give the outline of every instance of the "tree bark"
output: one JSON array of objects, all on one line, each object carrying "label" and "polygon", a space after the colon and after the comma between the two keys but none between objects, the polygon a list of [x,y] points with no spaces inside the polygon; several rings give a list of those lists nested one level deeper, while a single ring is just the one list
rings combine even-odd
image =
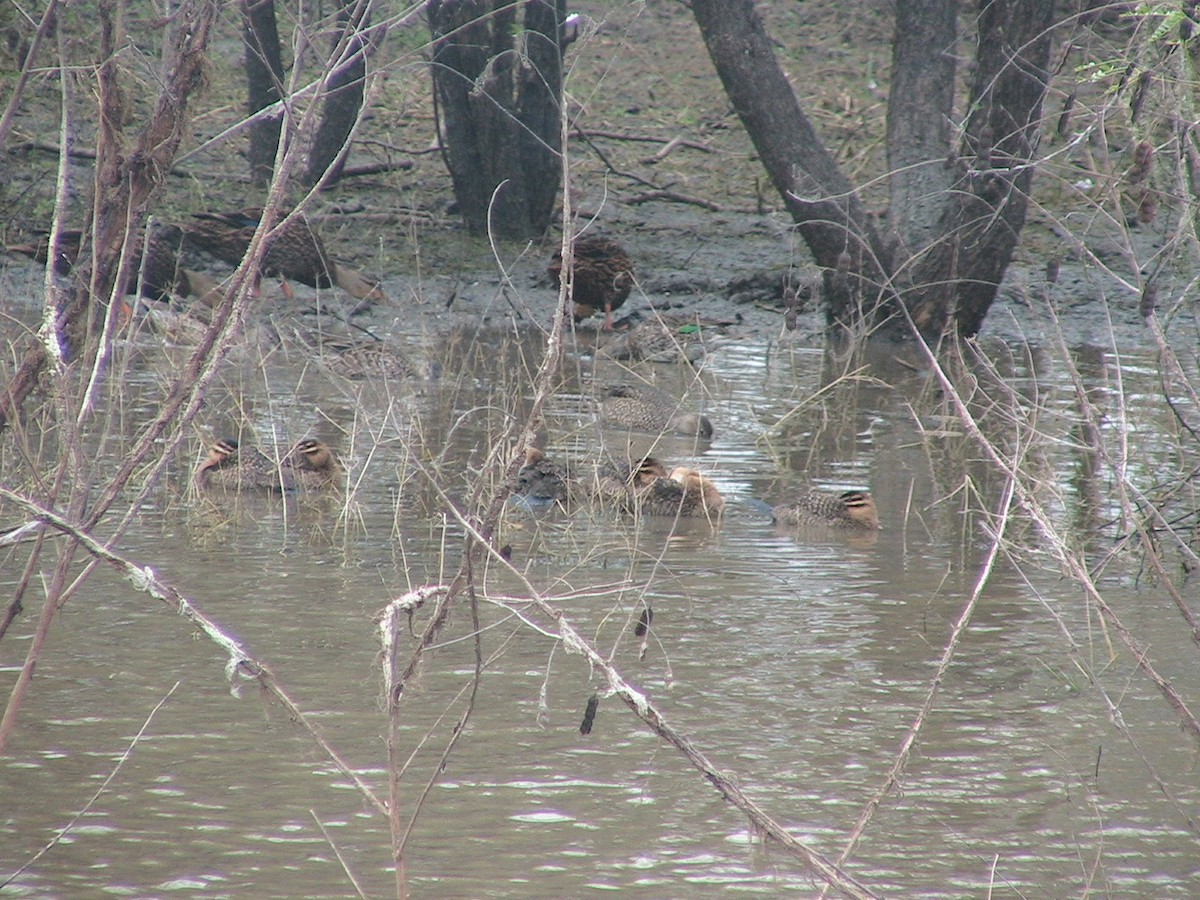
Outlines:
[{"label": "tree bark", "polygon": [[924,338],[935,341],[950,329],[966,336],[975,334],[983,323],[1024,222],[1042,101],[1047,87],[1053,0],[979,0],[979,43],[966,132],[957,167],[948,167],[949,119],[953,105],[954,4],[948,0],[897,0],[897,35],[893,50],[895,75],[889,107],[889,160],[892,170],[891,239],[884,241],[868,219],[858,193],[827,151],[804,114],[780,66],[753,0],[692,0],[693,12],[715,67],[772,180],[822,273],[829,328],[904,337],[911,334],[910,319]]},{"label": "tree bark", "polygon": [[955,178],[949,161],[956,71],[957,7],[955,0],[897,0],[892,74],[888,101],[887,155],[890,175],[889,238],[897,245],[897,252],[907,256],[924,248],[934,239],[941,215],[944,196]]},{"label": "tree bark", "polygon": [[694,0],[692,7],[702,35],[727,94],[750,137],[771,180],[798,225],[819,266],[835,269],[840,254],[849,251],[854,258],[872,254],[880,249],[878,238],[856,191],[818,137],[816,130],[801,108],[789,82],[775,56],[774,48],[752,0]]},{"label": "tree bark", "polygon": [[953,326],[963,336],[973,336],[981,328],[1017,244],[1028,210],[1043,103],[1048,85],[1054,0],[980,0],[979,37],[964,147],[960,148],[956,182],[944,207],[939,242],[915,265],[914,282],[928,286],[907,302],[913,321],[922,334],[940,335]]},{"label": "tree bark", "polygon": [[[284,75],[281,48],[278,33],[274,0],[241,0],[243,22],[244,56],[248,90],[248,111],[251,116],[279,101],[282,96]],[[250,166],[252,183],[261,188],[270,182],[280,137],[282,118],[281,114],[253,122],[249,129],[248,159]]]},{"label": "tree bark", "polygon": [[[431,0],[426,9],[434,42],[433,83],[445,160],[452,179],[460,213],[472,234],[494,233],[503,238],[519,240],[540,237],[551,222],[560,184],[560,114],[562,91],[562,59],[558,34],[566,12],[566,0],[462,0]],[[524,12],[524,28],[517,28],[517,12]]]},{"label": "tree bark", "polygon": [[[322,118],[310,150],[305,180],[309,186],[322,181],[326,186],[340,179],[347,154],[343,153],[362,109],[365,85],[367,40],[364,31],[368,25],[368,5],[355,0],[343,0],[338,15],[339,29],[333,40],[333,51],[343,62],[334,66],[325,83],[327,94],[324,101]],[[338,49],[343,46],[346,50],[339,54]]]},{"label": "tree bark", "polygon": [[876,319],[878,312],[861,308],[864,300],[873,306],[886,298],[885,286],[890,263],[887,249],[869,219],[859,195],[820,140],[813,125],[803,111],[775,55],[772,43],[752,0],[693,0],[692,9],[712,60],[734,108],[752,140],[766,170],[818,265],[824,270],[823,288],[828,310],[839,310],[837,318]]}]

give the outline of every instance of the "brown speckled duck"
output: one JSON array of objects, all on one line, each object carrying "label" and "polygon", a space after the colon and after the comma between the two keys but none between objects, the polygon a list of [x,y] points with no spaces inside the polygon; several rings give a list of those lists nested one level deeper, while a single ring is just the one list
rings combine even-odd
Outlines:
[{"label": "brown speckled duck", "polygon": [[694,363],[702,359],[708,350],[728,341],[727,331],[732,321],[698,317],[694,314],[664,313],[644,321],[604,342],[597,350],[598,355],[611,359],[632,362],[643,361],[659,363],[673,363],[681,359]]},{"label": "brown speckled duck", "polygon": [[672,433],[711,439],[713,435],[713,426],[708,418],[700,414],[679,411],[678,402],[661,390],[645,384],[607,384],[599,389],[601,420],[607,424],[659,434]]},{"label": "brown speckled duck", "polygon": [[[168,300],[172,294],[198,296],[211,305],[220,295],[214,280],[203,274],[180,266],[178,251],[181,235],[179,230],[168,226],[160,226],[153,229],[148,245],[149,253],[143,253],[144,236],[139,234],[136,241],[127,293],[133,293],[137,289],[139,273],[141,278],[140,296],[157,301]],[[59,276],[69,274],[77,262],[85,234],[78,230],[65,230],[60,232],[54,267]],[[49,244],[50,234],[44,233],[33,242],[6,246],[7,251],[25,255],[45,265],[50,255]]]},{"label": "brown speckled duck", "polygon": [[200,489],[251,490],[279,490],[281,485],[279,468],[267,457],[255,448],[239,446],[239,442],[230,437],[216,441],[210,448],[208,456],[195,471],[195,483]]},{"label": "brown speckled duck", "polygon": [[345,378],[358,381],[373,379],[393,380],[412,377],[418,374],[418,370],[405,355],[395,348],[381,341],[358,341],[327,336],[319,341],[318,360],[320,365],[330,373]]},{"label": "brown speckled duck", "polygon": [[[315,288],[329,288],[335,284],[358,299],[372,302],[387,300],[382,290],[359,273],[332,260],[326,250],[322,241],[302,215],[297,215],[287,221],[275,234],[263,258],[262,270],[264,274],[297,281]],[[217,213],[196,213],[194,222],[181,226],[186,237],[197,247],[232,265],[239,265],[246,253],[263,214],[262,207],[250,207],[240,210]],[[280,210],[279,222],[288,215],[288,210]],[[284,281],[284,293],[290,297],[292,292]]]},{"label": "brown speckled duck", "polygon": [[776,522],[781,525],[794,528],[820,526],[842,530],[873,531],[880,527],[876,506],[872,494],[862,491],[848,491],[838,494],[821,491],[811,491],[802,495],[794,502],[774,507],[773,512]]},{"label": "brown speckled duck", "polygon": [[288,454],[283,465],[288,468],[295,486],[320,489],[335,488],[340,484],[342,472],[338,459],[330,447],[321,441],[314,439],[301,440]]},{"label": "brown speckled duck", "polygon": [[[612,312],[624,304],[630,293],[634,282],[632,262],[620,244],[610,238],[596,236],[577,239],[573,245],[574,272],[572,300],[574,317],[577,321],[591,316],[602,310],[605,315],[604,330],[612,330]],[[562,257],[560,249],[554,253],[547,271],[557,285],[562,276]]]},{"label": "brown speckled duck", "polygon": [[677,466],[670,473],[668,478],[657,478],[639,491],[638,502],[641,509],[645,514],[687,517],[700,517],[714,519],[720,516],[724,508],[724,499],[714,483],[695,469]]},{"label": "brown speckled duck", "polygon": [[679,466],[670,470],[654,456],[646,456],[635,465],[613,465],[600,473],[593,496],[600,502],[626,510],[656,516],[717,518],[724,509],[724,500],[714,483],[694,469]]}]

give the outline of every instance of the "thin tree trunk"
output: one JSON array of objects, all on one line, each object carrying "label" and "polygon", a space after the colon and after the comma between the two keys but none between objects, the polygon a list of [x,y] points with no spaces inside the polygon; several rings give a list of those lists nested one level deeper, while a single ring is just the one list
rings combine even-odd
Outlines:
[{"label": "thin tree trunk", "polygon": [[343,152],[362,109],[366,74],[366,60],[367,40],[363,30],[367,28],[367,5],[355,0],[343,0],[337,17],[340,27],[333,40],[334,54],[345,41],[344,63],[335,67],[325,81],[327,93],[324,101],[322,118],[310,151],[305,180],[309,186],[321,181],[327,186],[340,178],[348,154]]},{"label": "thin tree trunk", "polygon": [[1034,171],[1034,159],[1048,84],[1054,0],[980,0],[979,39],[964,147],[960,149],[957,181],[945,207],[940,232],[943,238],[916,264],[914,282],[934,286],[907,303],[913,320],[922,335],[940,335],[952,326],[963,336],[973,336],[981,328],[1017,244],[1026,218]]},{"label": "thin tree trunk", "polygon": [[[245,68],[248,88],[248,113],[252,115],[281,100],[284,74],[274,0],[241,0],[242,8]],[[281,130],[282,118],[281,114],[270,118],[257,120],[250,125],[248,154],[252,183],[261,188],[270,182]]]},{"label": "thin tree trunk", "polygon": [[936,341],[948,330],[973,336],[982,324],[1024,224],[1051,43],[1053,0],[980,0],[979,41],[966,133],[957,168],[947,168],[948,116],[953,106],[953,2],[899,0],[889,131],[895,237],[885,244],[868,220],[859,197],[807,120],[780,66],[753,0],[692,0],[693,13],[728,94],[817,264],[822,267],[827,320],[832,329],[907,337],[914,326],[924,338]]},{"label": "thin tree trunk", "polygon": [[768,174],[784,202],[816,262],[824,271],[824,296],[830,310],[853,310],[855,319],[862,313],[865,292],[872,307],[886,283],[890,264],[885,247],[869,220],[860,197],[821,141],[797,99],[777,59],[754,0],[693,0],[692,10],[717,71],[734,108],[747,131]]},{"label": "thin tree trunk", "polygon": [[[92,253],[81,253],[64,307],[56,311],[56,323],[69,361],[81,354],[104,311],[93,298],[106,298],[123,289],[117,282],[124,247],[134,245],[128,238],[143,226],[149,206],[170,170],[187,122],[187,98],[203,84],[206,43],[217,9],[216,0],[187,0],[171,20],[175,41],[164,50],[162,89],[154,110],[130,152],[120,153],[120,141],[102,129],[98,144],[97,182]],[[25,399],[36,386],[47,361],[45,348],[38,342],[28,344],[17,370],[0,396],[0,430],[4,429],[18,412]],[[112,127],[125,113],[106,104],[118,104],[119,91],[103,88],[105,73],[101,73],[104,130]],[[126,265],[125,279],[133,274]]]}]

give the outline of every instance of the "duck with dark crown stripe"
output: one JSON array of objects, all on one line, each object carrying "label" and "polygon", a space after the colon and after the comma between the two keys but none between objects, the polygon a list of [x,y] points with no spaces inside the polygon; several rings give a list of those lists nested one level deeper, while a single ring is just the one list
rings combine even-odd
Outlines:
[{"label": "duck with dark crown stripe", "polygon": [[300,441],[285,458],[284,463],[294,477],[296,486],[321,489],[338,487],[342,472],[338,459],[330,447],[321,441],[313,439],[306,439]]},{"label": "duck with dark crown stripe", "polygon": [[279,490],[281,486],[280,470],[269,458],[253,447],[241,447],[236,439],[228,438],[216,441],[210,448],[208,456],[195,471],[195,482],[200,489],[216,488],[230,490]]},{"label": "duck with dark crown stripe", "polygon": [[802,495],[794,502],[774,507],[773,512],[777,524],[790,527],[822,526],[837,529],[865,531],[879,530],[880,525],[876,507],[872,494],[862,491],[848,491],[838,494],[821,491],[811,491]]},{"label": "duck with dark crown stripe", "polygon": [[[573,268],[572,291],[573,315],[576,321],[589,317],[602,310],[605,315],[604,330],[612,330],[612,313],[626,302],[634,283],[633,264],[620,244],[609,238],[596,236],[577,239],[573,245]],[[554,253],[547,270],[556,285],[560,283],[563,273],[562,249]]]}]

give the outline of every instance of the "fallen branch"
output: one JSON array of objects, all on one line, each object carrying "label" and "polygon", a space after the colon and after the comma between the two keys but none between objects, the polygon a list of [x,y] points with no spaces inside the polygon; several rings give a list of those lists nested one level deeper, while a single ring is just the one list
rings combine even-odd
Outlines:
[{"label": "fallen branch", "polygon": [[189,621],[225,653],[227,660],[225,667],[226,677],[235,685],[238,678],[251,678],[283,705],[292,719],[304,728],[327,755],[337,769],[356,786],[370,805],[386,817],[387,807],[349,764],[345,762],[280,684],[267,664],[250,654],[240,642],[225,631],[223,627],[204,613],[175,587],[159,578],[150,566],[141,566],[96,540],[90,533],[52,511],[6,488],[0,487],[0,496],[24,508],[31,516],[76,540],[89,554],[123,573],[136,589],[162,602]]},{"label": "fallen branch", "polygon": [[600,673],[608,684],[608,693],[618,697],[661,738],[676,748],[724,798],[748,817],[756,832],[769,837],[790,854],[802,862],[828,885],[853,898],[873,898],[877,896],[840,867],[792,836],[783,825],[771,817],[743,792],[732,775],[719,769],[685,737],[674,729],[646,696],[627,682],[606,657],[601,654],[574,627],[563,613],[554,607],[529,583],[524,574],[487,543],[466,517],[452,507],[452,512],[459,524],[482,546],[486,546],[495,561],[521,580],[530,593],[529,603],[554,622],[557,635],[567,650],[585,657],[590,668]]},{"label": "fallen branch", "polygon": [[[673,148],[675,146],[696,150],[706,153],[712,153],[716,152],[713,148],[700,142],[684,139],[677,136],[673,138],[665,138],[657,136],[632,134],[628,133],[599,130],[585,130],[577,127],[573,132],[575,136],[585,139],[595,138],[648,143],[661,143]],[[664,156],[671,151],[667,150],[659,153]]]},{"label": "fallen branch", "polygon": [[638,205],[645,202],[660,201],[673,202],[697,206],[713,212],[721,212],[723,207],[712,201],[667,190],[656,190],[634,196],[624,201],[629,205]]}]

